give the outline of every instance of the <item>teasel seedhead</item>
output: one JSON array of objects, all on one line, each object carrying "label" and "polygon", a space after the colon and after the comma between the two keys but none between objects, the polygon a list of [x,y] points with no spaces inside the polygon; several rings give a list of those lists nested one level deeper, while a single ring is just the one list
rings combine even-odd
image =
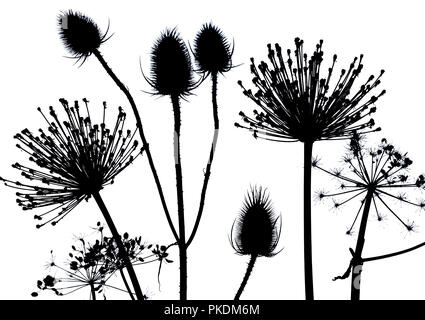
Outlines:
[{"label": "teasel seedhead", "polygon": [[203,25],[200,31],[198,32],[194,41],[194,48],[193,52],[197,67],[197,71],[206,75],[213,73],[224,73],[228,71],[232,68],[232,58],[234,46],[231,46],[228,40],[223,33],[221,29],[211,23]]},{"label": "teasel seedhead", "polygon": [[238,218],[234,222],[231,233],[232,246],[236,252],[241,255],[249,255],[271,257],[277,254],[275,251],[279,241],[281,232],[281,226],[280,217],[275,214],[273,207],[266,190],[261,187],[252,187],[246,196]]},{"label": "teasel seedhead", "polygon": [[155,91],[155,94],[175,96],[183,97],[189,95],[194,88],[196,88],[198,83],[194,80],[192,64],[187,47],[175,28],[173,29],[166,29],[161,35],[152,48],[151,59],[151,78],[145,78]]},{"label": "teasel seedhead", "polygon": [[138,142],[134,138],[136,131],[124,130],[126,115],[120,106],[114,126],[110,129],[105,125],[106,103],[103,103],[103,120],[101,124],[93,124],[89,113],[88,100],[83,99],[87,113],[84,117],[78,101],[74,101],[74,106],[69,106],[68,101],[64,99],[59,99],[67,117],[65,121],[61,121],[53,106],[49,107],[50,120],[39,107],[38,110],[46,121],[48,126],[47,131],[39,128],[37,136],[28,129],[24,129],[13,137],[19,141],[16,146],[29,156],[29,160],[34,166],[27,166],[17,162],[11,166],[20,171],[22,176],[27,179],[27,183],[0,178],[7,186],[17,189],[17,203],[24,210],[49,207],[43,214],[35,215],[34,219],[42,221],[45,216],[51,217],[45,222],[36,226],[38,228],[50,222],[54,225],[61,220],[84,199],[88,200],[93,194],[98,192],[105,186],[114,182],[115,177],[131,164],[144,151],[138,147]]},{"label": "teasel seedhead", "polygon": [[78,61],[82,60],[82,63],[104,43],[109,39],[108,34],[109,26],[105,33],[102,32],[97,24],[89,17],[80,12],[75,12],[71,10],[59,14],[57,22],[59,30],[59,35],[64,45],[71,55],[74,58]]}]

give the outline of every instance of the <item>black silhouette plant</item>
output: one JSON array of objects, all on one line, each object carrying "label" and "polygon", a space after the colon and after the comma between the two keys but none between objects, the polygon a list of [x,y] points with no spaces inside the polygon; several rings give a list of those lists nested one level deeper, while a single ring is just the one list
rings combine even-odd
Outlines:
[{"label": "black silhouette plant", "polygon": [[[387,211],[397,219],[407,231],[413,231],[415,226],[414,222],[407,222],[391,208],[391,201],[395,201],[421,208],[425,208],[425,202],[422,200],[416,203],[408,199],[406,193],[400,193],[401,190],[410,190],[414,188],[424,188],[425,178],[422,174],[415,180],[411,181],[408,172],[412,162],[410,158],[396,150],[394,146],[388,143],[386,139],[382,139],[381,144],[375,148],[367,149],[359,135],[355,134],[350,141],[347,155],[343,159],[350,174],[345,174],[344,170],[327,170],[321,167],[317,160],[313,160],[313,166],[337,179],[341,182],[340,191],[332,193],[321,191],[317,194],[319,199],[330,197],[334,198],[333,206],[339,208],[354,199],[361,199],[359,208],[351,225],[345,233],[352,234],[356,224],[359,224],[357,241],[355,250],[349,249],[353,256],[348,269],[344,275],[335,279],[346,279],[352,271],[351,300],[360,300],[360,278],[364,262],[385,258],[408,252],[420,247],[421,245],[397,253],[366,259],[361,256],[365,243],[365,236],[371,210],[375,211],[377,220],[383,221],[383,212]],[[341,200],[337,200],[338,197],[346,197]]]},{"label": "black silhouette plant", "polygon": [[186,46],[175,29],[171,30],[166,29],[161,35],[152,48],[151,59],[151,78],[147,80],[154,90],[154,94],[170,96],[173,109],[174,121],[174,150],[178,212],[178,218],[179,232],[177,241],[179,246],[180,278],[180,300],[187,300],[187,250],[185,228],[184,203],[183,194],[183,179],[181,162],[180,145],[181,121],[180,98],[189,95],[193,89],[198,85],[194,79],[192,66],[188,50]]},{"label": "black silhouette plant", "polygon": [[135,273],[127,255],[120,236],[99,192],[105,186],[113,183],[115,177],[126,168],[142,153],[143,149],[139,150],[137,141],[133,139],[136,131],[124,130],[126,115],[120,107],[117,119],[112,129],[107,128],[105,123],[106,103],[103,103],[103,120],[101,124],[93,124],[90,116],[87,99],[83,99],[88,116],[84,116],[77,100],[72,108],[65,99],[59,99],[68,119],[62,122],[52,106],[49,110],[51,122],[39,107],[38,110],[46,121],[48,125],[48,130],[39,129],[39,135],[35,135],[27,128],[14,136],[20,142],[16,146],[30,156],[29,161],[34,163],[40,169],[36,169],[17,163],[11,166],[21,171],[22,176],[31,182],[23,183],[0,178],[7,186],[17,189],[17,203],[24,210],[28,210],[40,208],[49,208],[44,213],[35,215],[35,219],[41,221],[48,216],[48,220],[37,225],[37,229],[48,223],[54,225],[61,220],[84,199],[94,198],[100,209],[117,244],[127,268],[138,299],[143,299],[143,295]]},{"label": "black silhouette plant", "polygon": [[[72,250],[69,254],[69,261],[63,266],[58,265],[53,259],[48,265],[50,274],[37,282],[38,292],[33,292],[32,296],[37,297],[40,290],[46,290],[53,291],[56,295],[63,296],[67,295],[85,288],[90,288],[90,298],[96,301],[96,295],[102,293],[106,300],[105,289],[115,289],[129,294],[132,300],[135,300],[134,295],[128,283],[124,272],[125,262],[120,256],[118,247],[114,239],[103,235],[103,226],[98,222],[97,227],[98,239],[92,244],[82,237],[78,239],[78,244],[71,246]],[[168,257],[167,249],[173,245],[168,246],[150,245],[142,243],[141,237],[131,238],[125,232],[121,239],[127,254],[133,266],[137,266],[159,261],[158,281],[159,283],[159,275],[163,261],[169,263],[173,262]],[[118,271],[125,285],[125,289],[120,288],[109,282]]]},{"label": "black silhouette plant", "polygon": [[[65,46],[75,58],[85,61],[92,53],[98,60],[102,66],[118,87],[124,94],[128,100],[131,106],[136,119],[137,126],[139,133],[154,179],[165,215],[171,230],[176,240],[179,238],[173,225],[166,203],[162,188],[153,160],[149,145],[145,135],[140,116],[135,102],[127,87],[119,79],[108,65],[99,50],[100,45],[107,40],[106,36],[107,32],[103,34],[97,25],[92,19],[81,13],[70,11],[60,13],[58,20],[59,34]],[[88,38],[86,34],[92,35]],[[84,42],[84,49],[81,48]],[[74,23],[69,23],[70,20]]]},{"label": "black silhouette plant", "polygon": [[236,253],[240,255],[250,255],[250,260],[245,275],[234,299],[239,300],[250,276],[257,258],[262,256],[265,257],[272,257],[277,254],[275,250],[279,241],[281,232],[281,225],[280,216],[276,215],[272,206],[269,196],[266,191],[260,187],[253,187],[246,196],[241,210],[239,216],[235,221],[232,227],[231,236],[232,246]]},{"label": "black silhouette plant", "polygon": [[210,23],[211,24],[204,24],[196,37],[194,43],[194,55],[197,66],[197,72],[201,73],[204,79],[211,74],[212,84],[212,101],[214,125],[214,132],[208,162],[206,166],[203,184],[202,188],[198,213],[192,232],[187,242],[187,247],[191,244],[197,232],[204,208],[206,194],[209,180],[211,173],[211,168],[217,143],[219,128],[219,122],[217,98],[217,83],[218,73],[222,74],[231,70],[232,64],[233,47],[231,48],[227,39],[218,27]]},{"label": "black silhouette plant", "polygon": [[255,102],[262,110],[254,110],[254,116],[250,117],[241,112],[239,113],[246,125],[235,123],[237,127],[245,128],[253,132],[255,138],[261,138],[272,141],[287,142],[299,141],[304,143],[304,246],[306,299],[314,300],[312,258],[311,227],[311,161],[313,143],[322,140],[335,140],[349,138],[354,132],[361,131],[365,133],[381,129],[371,129],[374,125],[373,118],[366,122],[365,118],[376,111],[376,107],[371,107],[385,92],[385,90],[376,96],[365,97],[380,84],[380,79],[384,71],[382,70],[378,77],[371,76],[357,91],[353,91],[353,85],[363,69],[362,56],[354,58],[348,70],[343,69],[333,89],[330,82],[337,56],[333,55],[333,62],[325,77],[320,77],[320,71],[323,59],[322,40],[317,44],[316,49],[309,60],[303,49],[303,41],[296,37],[295,42],[296,49],[293,56],[290,49],[286,50],[288,57],[285,63],[280,45],[275,43],[275,50],[268,44],[268,55],[271,65],[263,61],[257,66],[251,57],[251,72],[253,76],[252,82],[258,90],[254,93],[244,87],[241,81],[238,82],[246,96]]}]

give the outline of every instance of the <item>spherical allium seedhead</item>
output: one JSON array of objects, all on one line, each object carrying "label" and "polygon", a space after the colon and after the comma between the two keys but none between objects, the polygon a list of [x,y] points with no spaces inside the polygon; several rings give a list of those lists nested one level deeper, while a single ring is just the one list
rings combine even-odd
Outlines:
[{"label": "spherical allium seedhead", "polygon": [[198,70],[200,72],[207,74],[212,73],[214,74],[228,72],[232,67],[232,63],[233,47],[230,46],[228,40],[219,28],[211,23],[207,24],[204,24],[201,29],[197,34],[194,43],[194,55]]},{"label": "spherical allium seedhead", "polygon": [[326,75],[323,75],[323,61],[322,40],[316,45],[316,49],[310,57],[304,52],[302,39],[295,38],[295,52],[288,49],[285,54],[279,44],[272,45],[268,43],[268,55],[269,63],[262,61],[258,64],[251,58],[251,72],[253,76],[252,81],[255,87],[255,91],[245,88],[241,81],[238,82],[246,96],[256,103],[262,109],[251,116],[240,115],[246,125],[236,124],[240,127],[253,131],[254,136],[273,141],[293,141],[310,142],[348,138],[355,132],[364,132],[379,131],[380,128],[372,129],[375,123],[373,119],[365,120],[377,110],[374,104],[385,93],[385,89],[376,95],[370,95],[381,82],[384,69],[377,76],[371,75],[355,91],[353,86],[363,70],[362,56],[354,58],[348,69],[342,69],[334,84],[331,81],[337,58],[335,54]]},{"label": "spherical allium seedhead", "polygon": [[66,121],[61,121],[53,106],[49,108],[50,119],[38,108],[48,125],[47,132],[40,128],[37,135],[26,128],[14,136],[19,141],[17,147],[29,155],[29,159],[35,166],[31,167],[16,163],[11,166],[20,171],[22,176],[27,179],[27,183],[0,178],[7,186],[17,189],[17,203],[23,210],[50,207],[51,209],[40,215],[33,216],[37,220],[43,220],[44,216],[52,217],[45,222],[36,226],[40,227],[50,222],[54,225],[64,217],[83,200],[87,199],[107,185],[113,183],[115,177],[133,162],[144,150],[138,148],[138,143],[134,138],[136,131],[123,131],[126,115],[120,107],[116,121],[110,130],[105,123],[106,102],[104,104],[103,122],[99,124],[93,124],[90,117],[87,100],[83,99],[88,115],[84,116],[77,100],[71,108],[65,99],[59,99],[67,116]]},{"label": "spherical allium seedhead", "polygon": [[101,31],[97,24],[89,17],[79,12],[75,12],[69,9],[67,12],[62,12],[58,17],[58,21],[59,35],[67,50],[71,53],[72,57],[83,61],[100,47],[102,43],[108,40],[107,36],[107,32],[103,33]]},{"label": "spherical allium seedhead", "polygon": [[151,78],[145,80],[154,88],[156,94],[176,96],[186,96],[195,88],[197,84],[194,80],[191,59],[186,45],[175,29],[170,30],[166,29],[161,35],[152,48],[151,59]]},{"label": "spherical allium seedhead", "polygon": [[274,251],[276,248],[280,238],[281,229],[280,216],[276,216],[268,195],[265,190],[260,187],[253,187],[246,196],[241,210],[239,216],[235,221],[232,227],[231,237],[233,249],[240,255],[250,255],[270,257],[276,254]]}]

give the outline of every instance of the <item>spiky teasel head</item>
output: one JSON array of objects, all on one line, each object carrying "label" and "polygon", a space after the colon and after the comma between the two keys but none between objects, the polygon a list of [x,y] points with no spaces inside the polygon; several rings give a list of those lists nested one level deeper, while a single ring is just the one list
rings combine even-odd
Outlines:
[{"label": "spiky teasel head", "polygon": [[211,73],[214,74],[228,72],[232,67],[233,46],[232,48],[228,40],[223,33],[221,29],[211,23],[203,25],[201,29],[197,34],[194,43],[194,49],[193,51],[198,71],[207,75]]},{"label": "spiky teasel head", "polygon": [[163,95],[177,96],[179,97],[189,95],[192,90],[197,86],[197,82],[194,80],[191,59],[186,45],[178,33],[175,29],[166,29],[160,36],[153,46],[151,56],[151,77],[146,79],[154,90],[156,94]]},{"label": "spiky teasel head", "polygon": [[252,187],[246,196],[241,210],[238,217],[235,221],[232,227],[231,237],[233,249],[240,255],[249,255],[270,257],[275,255],[275,250],[280,238],[281,228],[280,217],[275,214],[273,207],[266,190],[261,187]]},{"label": "spiky teasel head", "polygon": [[54,225],[63,218],[83,200],[89,198],[107,185],[112,183],[117,175],[131,164],[143,150],[138,148],[138,143],[134,138],[136,131],[124,130],[126,115],[120,107],[116,121],[111,129],[106,126],[105,121],[106,103],[104,103],[103,120],[101,124],[93,124],[89,112],[87,99],[83,99],[87,113],[85,117],[77,100],[72,107],[64,99],[59,99],[66,114],[66,119],[62,121],[52,106],[49,110],[50,120],[39,107],[38,110],[46,121],[48,126],[47,130],[39,129],[37,134],[32,133],[29,129],[25,129],[13,137],[19,141],[17,147],[28,155],[34,166],[27,166],[17,162],[11,166],[20,171],[22,176],[29,182],[21,182],[0,178],[7,186],[18,189],[16,202],[25,210],[40,208],[51,208],[42,214],[33,216],[37,220],[42,220],[46,216],[50,217],[46,222],[37,225],[38,228],[50,222]]},{"label": "spiky teasel head", "polygon": [[102,43],[106,42],[109,38],[107,36],[108,30],[103,34],[98,25],[89,17],[80,12],[75,12],[71,10],[59,13],[57,22],[58,26],[59,35],[65,47],[75,59],[84,61],[101,46]]}]

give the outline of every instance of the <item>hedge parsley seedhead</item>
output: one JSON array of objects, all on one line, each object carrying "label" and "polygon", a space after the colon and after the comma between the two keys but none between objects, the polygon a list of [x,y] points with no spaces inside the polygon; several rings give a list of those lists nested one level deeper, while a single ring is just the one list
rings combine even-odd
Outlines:
[{"label": "hedge parsley seedhead", "polygon": [[269,65],[263,61],[257,66],[251,57],[251,72],[253,76],[252,82],[256,88],[256,92],[245,88],[241,81],[237,82],[242,87],[244,95],[254,101],[261,108],[260,112],[255,109],[252,117],[239,112],[246,125],[235,123],[237,127],[248,129],[253,132],[254,136],[268,140],[286,142],[290,141],[313,142],[321,140],[329,140],[350,138],[354,132],[364,132],[379,131],[380,128],[372,129],[375,120],[364,119],[376,111],[374,104],[385,93],[385,89],[377,95],[365,97],[381,83],[382,69],[377,77],[372,75],[355,92],[353,87],[363,68],[363,55],[353,60],[348,69],[342,69],[335,85],[331,85],[331,77],[333,73],[337,56],[333,56],[332,64],[324,78],[321,73],[323,59],[322,40],[316,45],[316,49],[309,59],[303,50],[303,40],[296,38],[294,55],[288,48],[286,62],[280,44],[275,44],[274,50],[269,43],[268,48]]},{"label": "hedge parsley seedhead", "polygon": [[42,220],[46,216],[50,216],[47,221],[36,226],[38,228],[50,222],[54,225],[61,220],[84,199],[88,200],[93,194],[98,192],[105,186],[114,182],[115,177],[131,164],[144,150],[138,148],[138,141],[133,139],[136,131],[124,130],[126,115],[120,106],[116,121],[112,129],[107,128],[105,123],[106,103],[104,103],[103,120],[101,124],[93,124],[90,116],[87,99],[83,99],[87,113],[85,117],[77,100],[71,108],[65,99],[59,99],[66,114],[66,120],[61,121],[53,106],[49,108],[50,120],[39,107],[38,110],[46,121],[48,125],[47,132],[40,128],[37,135],[26,128],[13,137],[19,141],[17,147],[28,155],[30,160],[35,166],[31,167],[16,163],[11,166],[20,171],[22,176],[27,179],[27,183],[0,178],[7,186],[18,189],[16,202],[25,210],[48,207],[52,208],[42,214],[33,216],[37,220]]},{"label": "hedge parsley seedhead", "polygon": [[424,175],[419,175],[416,179],[412,180],[408,174],[412,161],[407,155],[397,151],[392,144],[388,143],[386,139],[382,139],[380,144],[375,148],[369,149],[365,147],[362,137],[358,135],[354,135],[349,142],[347,154],[344,156],[343,161],[346,167],[345,170],[327,170],[317,163],[312,166],[336,178],[340,183],[340,187],[341,191],[331,193],[319,192],[320,199],[324,199],[329,197],[333,198],[333,206],[339,208],[354,199],[360,199],[360,205],[353,222],[347,231],[347,234],[352,234],[356,223],[361,215],[362,208],[364,208],[366,196],[370,193],[372,198],[372,207],[375,212],[378,221],[382,221],[385,218],[383,212],[388,212],[394,216],[408,231],[413,231],[415,225],[413,221],[409,221],[402,219],[398,213],[391,207],[391,201],[425,209],[425,200],[420,200],[416,202],[409,199],[407,195],[407,191],[413,189],[423,189],[425,183],[425,179]]}]

